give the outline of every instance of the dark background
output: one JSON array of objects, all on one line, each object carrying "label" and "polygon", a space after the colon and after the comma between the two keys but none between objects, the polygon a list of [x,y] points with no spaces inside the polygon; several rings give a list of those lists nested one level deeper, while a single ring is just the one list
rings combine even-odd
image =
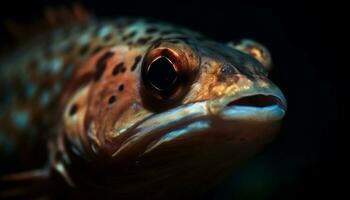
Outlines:
[{"label": "dark background", "polygon": [[[307,4],[299,1],[268,2],[236,1],[226,3],[215,0],[206,3],[200,2],[194,3],[174,1],[146,1],[142,3],[129,0],[125,1],[87,0],[81,3],[98,17],[137,16],[154,18],[184,26],[202,33],[218,41],[224,42],[244,38],[252,38],[267,46],[272,53],[274,65],[270,77],[283,91],[288,101],[288,111],[283,123],[281,134],[262,152],[253,160],[234,173],[223,183],[203,196],[207,199],[279,199],[314,198],[322,196],[329,190],[329,183],[326,179],[327,173],[321,160],[321,138],[327,137],[326,146],[334,144],[331,136],[336,132],[337,111],[340,107],[336,95],[336,87],[337,76],[333,73],[339,70],[337,60],[333,59],[334,52],[329,46],[338,39],[326,34],[336,29],[329,30],[328,25],[335,25],[331,16],[332,7],[326,4],[321,7],[320,2]],[[71,1],[66,1],[30,0],[32,1],[14,2],[0,7],[1,20],[12,19],[25,23],[33,21],[41,17],[42,11],[48,6],[56,7],[71,5]],[[4,46],[12,43],[11,37],[4,31],[4,26],[0,26],[0,42]],[[322,151],[322,160],[332,157],[332,151]]]}]

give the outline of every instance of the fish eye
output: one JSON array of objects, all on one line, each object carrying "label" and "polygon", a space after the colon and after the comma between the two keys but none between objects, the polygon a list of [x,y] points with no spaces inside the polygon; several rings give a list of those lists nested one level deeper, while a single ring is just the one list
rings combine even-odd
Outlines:
[{"label": "fish eye", "polygon": [[158,92],[159,96],[163,98],[164,99],[170,96],[173,90],[176,89],[176,85],[178,84],[178,74],[177,69],[173,62],[168,58],[164,56],[160,56],[153,60],[148,66],[144,77],[149,84]]},{"label": "fish eye", "polygon": [[146,55],[142,65],[141,73],[143,85],[148,96],[163,102],[172,100],[179,96],[183,89],[183,87],[187,81],[187,74],[186,70],[187,66],[187,60],[182,56],[174,49],[163,47],[159,47],[152,50]]},{"label": "fish eye", "polygon": [[141,70],[141,95],[146,106],[148,105],[153,108],[156,107],[164,108],[175,104],[187,93],[191,80],[191,73],[187,59],[186,54],[175,46],[167,46],[157,46],[149,50],[143,58]]}]

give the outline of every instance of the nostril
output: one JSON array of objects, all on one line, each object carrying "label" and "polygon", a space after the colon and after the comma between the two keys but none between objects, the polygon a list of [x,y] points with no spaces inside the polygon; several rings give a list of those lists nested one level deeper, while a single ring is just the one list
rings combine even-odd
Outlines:
[{"label": "nostril", "polygon": [[272,106],[273,105],[280,104],[279,101],[280,103],[279,99],[273,96],[269,95],[252,95],[254,96],[249,96],[240,98],[236,100],[230,102],[227,106],[232,106],[236,105],[243,106],[262,107]]}]

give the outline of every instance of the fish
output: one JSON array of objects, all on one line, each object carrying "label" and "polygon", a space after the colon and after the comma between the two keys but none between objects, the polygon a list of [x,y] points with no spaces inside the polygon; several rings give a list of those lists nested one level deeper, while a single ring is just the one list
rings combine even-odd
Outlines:
[{"label": "fish", "polygon": [[286,100],[282,92],[267,76],[273,63],[267,47],[249,38],[225,43],[215,41],[197,32],[172,24],[149,19],[120,17],[116,19],[106,20],[91,19],[82,23],[66,25],[44,33],[33,35],[31,39],[13,51],[3,55],[0,60],[0,81],[1,85],[0,124],[0,197],[4,199],[15,197],[30,199],[35,197],[105,199],[115,198],[126,199],[142,198],[159,199],[180,198],[200,194],[215,186],[262,150],[265,145],[271,142],[278,132],[287,108]]}]

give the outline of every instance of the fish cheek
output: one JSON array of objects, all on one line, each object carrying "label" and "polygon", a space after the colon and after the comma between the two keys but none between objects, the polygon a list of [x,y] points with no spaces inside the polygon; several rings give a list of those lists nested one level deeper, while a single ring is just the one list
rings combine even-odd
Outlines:
[{"label": "fish cheek", "polygon": [[121,118],[125,118],[124,114],[130,109],[134,103],[138,102],[137,83],[138,79],[135,73],[129,73],[124,76],[111,76],[94,83],[92,87],[88,98],[89,100],[87,115],[85,119],[85,126],[88,131],[93,126],[95,137],[90,139],[92,143],[97,145],[97,149],[109,154],[113,151],[113,145],[112,136],[115,135],[115,125]]}]

